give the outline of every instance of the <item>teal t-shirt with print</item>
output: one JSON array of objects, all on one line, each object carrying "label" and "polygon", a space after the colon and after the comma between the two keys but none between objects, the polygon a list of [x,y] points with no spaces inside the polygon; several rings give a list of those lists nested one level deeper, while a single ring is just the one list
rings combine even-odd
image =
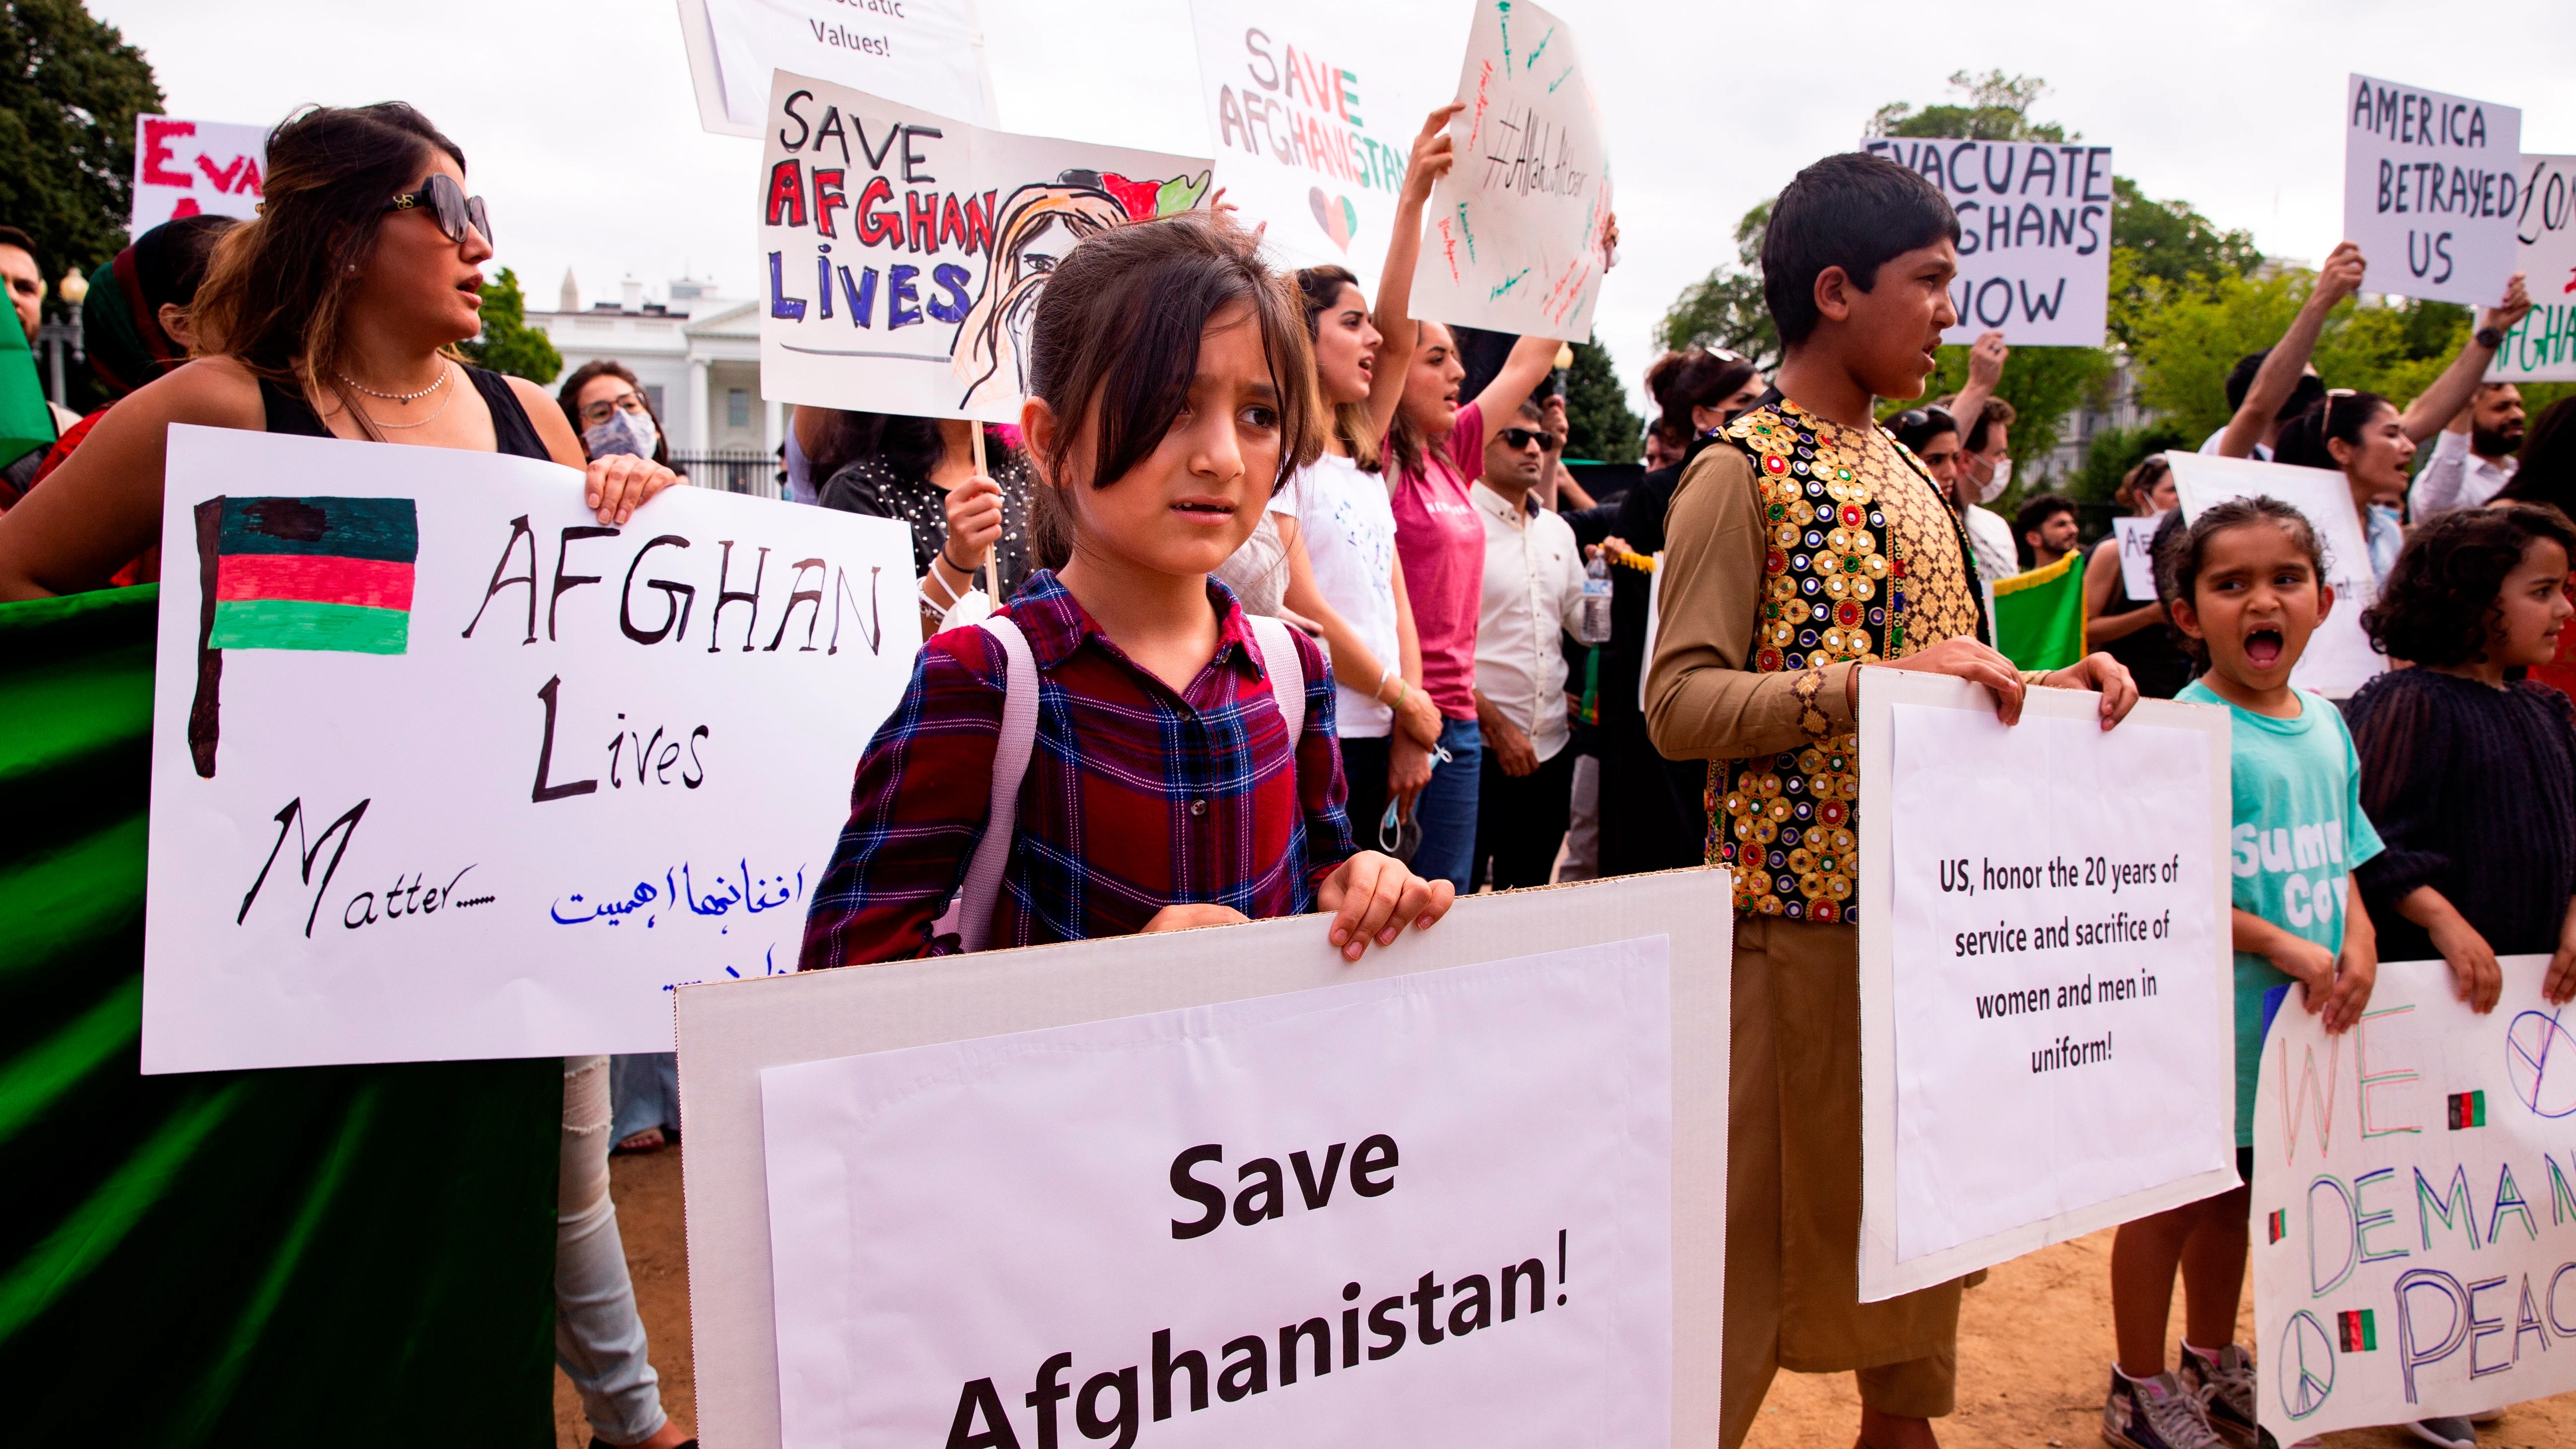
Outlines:
[{"label": "teal t-shirt with print", "polygon": [[[2231,710],[2232,845],[2232,905],[2332,951],[2340,951],[2347,908],[2358,908],[2349,874],[2384,848],[2360,804],[2357,755],[2341,714],[2332,703],[2309,691],[2296,691],[2303,710],[2296,719],[2273,718],[2235,707],[2197,679],[2175,697],[2182,702],[2220,704]],[[2237,1143],[2249,1148],[2262,1039],[2264,995],[2293,981],[2263,956],[2239,951],[2234,956]]]}]

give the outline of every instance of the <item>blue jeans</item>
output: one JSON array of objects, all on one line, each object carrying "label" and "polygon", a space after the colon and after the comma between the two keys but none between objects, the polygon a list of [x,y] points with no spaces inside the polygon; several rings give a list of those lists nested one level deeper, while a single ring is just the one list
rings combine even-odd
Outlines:
[{"label": "blue jeans", "polygon": [[1422,841],[1411,863],[1414,872],[1426,879],[1448,879],[1461,894],[1470,888],[1481,780],[1481,732],[1476,720],[1444,719],[1439,747],[1449,756],[1445,761],[1435,756],[1432,777],[1418,797],[1414,812],[1423,827]]}]

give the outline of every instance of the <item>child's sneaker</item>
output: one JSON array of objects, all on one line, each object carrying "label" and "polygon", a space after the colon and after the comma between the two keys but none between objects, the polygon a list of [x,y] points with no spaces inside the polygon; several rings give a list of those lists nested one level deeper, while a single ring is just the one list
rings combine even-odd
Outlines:
[{"label": "child's sneaker", "polygon": [[2103,1415],[2102,1437],[2122,1449],[2225,1449],[2225,1443],[2213,1431],[2201,1397],[2183,1387],[2171,1372],[2161,1373],[2150,1379],[2134,1380],[2114,1369]]},{"label": "child's sneaker", "polygon": [[2222,1348],[2215,1357],[2205,1356],[2186,1343],[2181,1346],[2178,1380],[2185,1390],[2202,1396],[2212,1430],[2235,1449],[2256,1449],[2258,1438],[2255,1367],[2250,1355],[2234,1343]]}]

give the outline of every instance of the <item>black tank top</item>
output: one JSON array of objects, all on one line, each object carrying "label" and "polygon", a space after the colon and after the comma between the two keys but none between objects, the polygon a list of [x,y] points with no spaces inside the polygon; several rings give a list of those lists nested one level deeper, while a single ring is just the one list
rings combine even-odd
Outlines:
[{"label": "black tank top", "polygon": [[[483,397],[494,423],[498,453],[551,461],[551,457],[521,402],[503,374],[460,364],[459,369]],[[265,408],[266,432],[319,437],[335,437],[299,391],[293,391],[264,378],[259,383]]]}]

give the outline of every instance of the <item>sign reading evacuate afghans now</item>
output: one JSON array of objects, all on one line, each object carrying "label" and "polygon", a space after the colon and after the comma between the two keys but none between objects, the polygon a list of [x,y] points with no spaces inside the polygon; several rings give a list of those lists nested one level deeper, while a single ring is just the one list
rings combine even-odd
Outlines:
[{"label": "sign reading evacuate afghans now", "polygon": [[2522,200],[2519,109],[2355,75],[2349,79],[2343,100],[2346,147],[2344,237],[2359,244],[2368,264],[2364,287],[2373,292],[2481,306],[2497,304],[2515,267],[2515,226]]},{"label": "sign reading evacuate afghans now", "polygon": [[1950,290],[1960,322],[1942,335],[1945,343],[1966,344],[1989,330],[2000,330],[2011,345],[2102,346],[2105,331],[2114,198],[2112,150],[2087,144],[1869,138],[1858,148],[1913,169],[1940,187],[1960,219],[1959,272]]}]

